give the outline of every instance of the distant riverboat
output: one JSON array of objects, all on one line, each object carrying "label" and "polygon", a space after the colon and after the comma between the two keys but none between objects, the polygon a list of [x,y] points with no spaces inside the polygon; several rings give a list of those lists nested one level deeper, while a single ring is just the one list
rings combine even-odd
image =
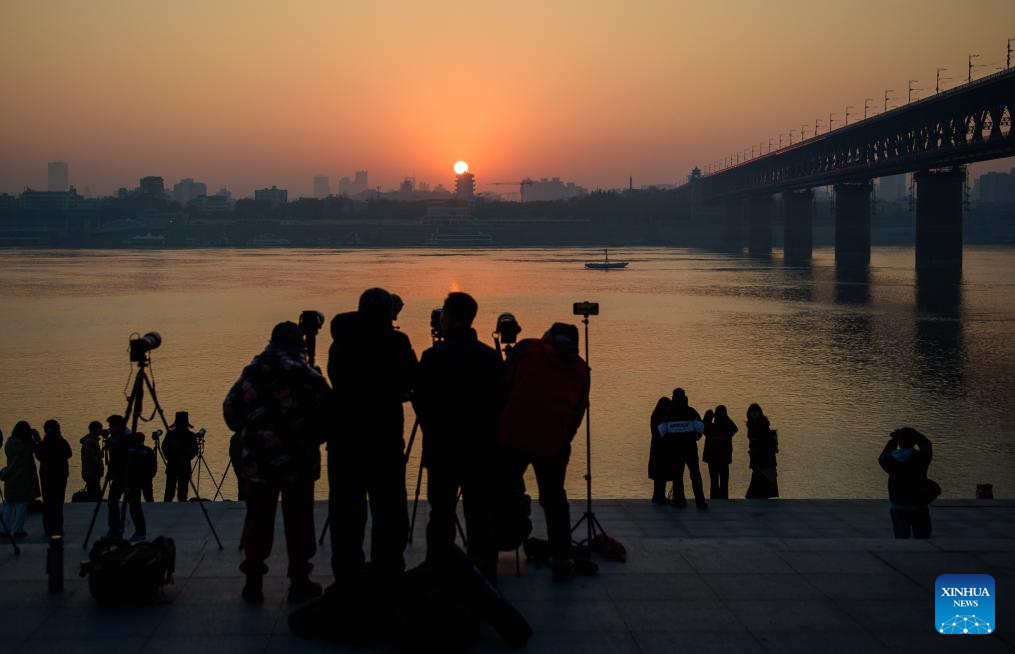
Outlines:
[{"label": "distant riverboat", "polygon": [[597,262],[585,262],[585,268],[590,269],[601,270],[622,269],[627,267],[629,262],[625,261],[610,261],[608,257],[608,250],[604,248],[604,260]]},{"label": "distant riverboat", "polygon": [[489,234],[481,232],[467,233],[440,233],[439,231],[432,234],[422,245],[433,247],[488,247],[494,244],[493,237]]},{"label": "distant riverboat", "polygon": [[262,248],[283,247],[287,247],[291,245],[291,242],[287,239],[279,237],[273,234],[261,234],[250,240],[247,244],[250,247]]}]

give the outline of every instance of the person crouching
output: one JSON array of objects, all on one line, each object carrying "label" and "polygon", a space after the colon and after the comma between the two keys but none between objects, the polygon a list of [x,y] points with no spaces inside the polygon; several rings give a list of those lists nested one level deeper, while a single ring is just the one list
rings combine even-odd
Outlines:
[{"label": "person crouching", "polygon": [[507,384],[507,401],[500,423],[501,463],[510,474],[521,476],[530,464],[534,467],[539,493],[539,502],[545,513],[554,579],[562,581],[573,577],[569,506],[564,484],[571,450],[571,443],[582,421],[588,402],[590,383],[589,368],[578,352],[579,331],[574,325],[555,323],[541,339],[525,339],[518,343],[508,359]]}]

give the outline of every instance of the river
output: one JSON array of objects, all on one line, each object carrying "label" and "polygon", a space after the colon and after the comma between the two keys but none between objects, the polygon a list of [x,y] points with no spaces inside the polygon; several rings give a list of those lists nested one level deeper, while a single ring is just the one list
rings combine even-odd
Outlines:
[{"label": "river", "polygon": [[[784,498],[865,498],[886,496],[886,478],[875,461],[891,429],[908,424],[926,433],[935,445],[931,476],[942,484],[945,497],[972,497],[977,483],[993,483],[998,496],[1011,497],[1015,454],[1015,250],[968,247],[960,279],[943,280],[915,274],[913,249],[874,248],[870,269],[837,272],[832,250],[818,249],[807,267],[687,249],[639,248],[610,253],[631,262],[628,270],[607,272],[583,270],[583,261],[601,254],[579,249],[422,250],[418,249],[292,250],[0,250],[0,426],[6,436],[16,420],[25,419],[41,430],[44,419],[57,418],[75,449],[69,491],[80,487],[76,443],[90,421],[125,409],[124,388],[132,376],[126,345],[131,332],[159,331],[165,342],[152,356],[158,395],[168,414],[188,409],[193,425],[207,427],[206,458],[216,477],[225,470],[229,434],[221,416],[221,400],[245,364],[264,347],[273,324],[314,308],[328,315],[353,308],[362,289],[382,285],[406,300],[399,323],[420,354],[430,344],[429,314],[449,290],[466,290],[479,300],[478,333],[487,343],[498,313],[512,311],[523,327],[522,337],[539,336],[553,321],[573,321],[572,301],[599,301],[602,314],[591,318],[593,480],[597,497],[647,497],[648,417],[658,397],[681,385],[699,412],[723,402],[742,429],[735,439],[730,496],[743,497],[749,477],[743,417],[748,403],[760,402],[780,435],[779,473]],[[567,480],[572,498],[584,493],[584,442],[574,452]],[[324,367],[330,337],[323,331],[319,359]],[[410,496],[415,479],[418,450],[409,465]],[[236,496],[231,472],[223,489],[227,498]],[[203,495],[212,494],[206,473],[201,480]]]}]

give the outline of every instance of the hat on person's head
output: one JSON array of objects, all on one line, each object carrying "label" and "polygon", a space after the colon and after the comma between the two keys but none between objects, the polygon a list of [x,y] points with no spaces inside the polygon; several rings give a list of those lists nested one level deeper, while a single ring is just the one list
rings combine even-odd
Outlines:
[{"label": "hat on person's head", "polygon": [[370,288],[363,292],[359,299],[358,308],[359,313],[365,318],[373,323],[384,322],[391,323],[393,316],[393,299],[391,294],[387,291],[381,288]]},{"label": "hat on person's head", "polygon": [[271,334],[270,343],[279,347],[291,350],[298,350],[303,348],[303,341],[302,332],[297,324],[291,321],[286,321],[278,324],[274,327]]},{"label": "hat on person's head", "polygon": [[177,411],[175,415],[175,419],[173,424],[168,428],[174,429],[185,426],[188,428],[192,428],[194,426],[189,423],[189,413],[186,411]]},{"label": "hat on person's head", "polygon": [[572,324],[557,322],[552,325],[546,334],[552,338],[560,337],[565,338],[575,344],[579,343],[579,332],[577,326]]}]

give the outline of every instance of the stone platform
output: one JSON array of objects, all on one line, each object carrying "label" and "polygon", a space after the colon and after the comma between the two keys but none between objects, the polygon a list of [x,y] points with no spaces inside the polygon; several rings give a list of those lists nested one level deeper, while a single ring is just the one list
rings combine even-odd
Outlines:
[{"label": "stone platform", "polygon": [[[595,510],[603,526],[629,549],[627,564],[600,562],[600,576],[554,585],[548,570],[521,563],[521,575],[516,577],[514,555],[501,554],[501,588],[529,620],[536,632],[526,652],[752,652],[1013,651],[1015,648],[1015,501],[941,501],[933,506],[934,538],[928,541],[897,541],[892,538],[886,503],[876,501],[714,501],[707,512],[652,505],[644,500],[597,501]],[[343,651],[330,645],[296,639],[288,632],[284,547],[280,523],[263,605],[254,608],[241,602],[238,542],[244,507],[233,503],[206,504],[225,547],[219,551],[197,505],[146,504],[150,535],[172,535],[177,543],[177,576],[158,605],[109,610],[97,607],[76,573],[92,505],[67,505],[66,590],[60,595],[48,595],[40,515],[30,516],[21,556],[14,556],[7,543],[0,542],[0,651],[11,654],[168,652],[190,654],[329,652]],[[996,579],[998,594],[996,634],[963,639],[934,632],[934,581],[942,573],[988,573]],[[424,514],[407,555],[410,566],[422,560]],[[316,579],[330,584],[327,546],[315,557]],[[479,651],[507,650],[492,630],[485,630]],[[541,512],[535,508],[535,535],[544,535]],[[325,504],[317,503],[318,527],[323,523]],[[105,510],[101,512],[96,532],[104,532]],[[573,501],[575,518],[585,504]]]}]

